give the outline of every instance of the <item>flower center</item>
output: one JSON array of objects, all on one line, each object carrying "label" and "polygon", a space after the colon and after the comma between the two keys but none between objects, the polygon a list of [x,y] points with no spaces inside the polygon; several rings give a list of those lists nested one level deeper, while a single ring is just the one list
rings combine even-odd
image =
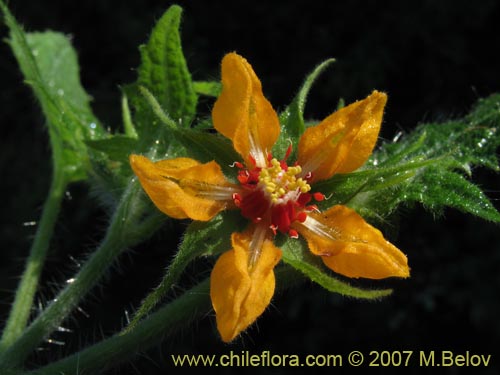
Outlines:
[{"label": "flower center", "polygon": [[269,161],[270,166],[261,170],[258,178],[260,187],[268,194],[272,204],[284,204],[291,200],[297,200],[301,193],[306,193],[311,190],[310,186],[304,179],[295,177],[303,171],[299,165],[289,167],[284,163],[274,158]]},{"label": "flower center", "polygon": [[299,237],[297,231],[291,227],[295,221],[304,222],[309,212],[317,209],[316,205],[307,205],[313,198],[317,201],[324,200],[324,195],[320,193],[310,193],[311,189],[309,182],[312,176],[310,172],[301,177],[302,169],[300,165],[287,166],[286,159],[291,152],[290,148],[284,160],[279,161],[269,153],[266,167],[257,167],[256,163],[252,168],[246,168],[240,163],[234,163],[239,168],[238,179],[242,188],[241,192],[233,195],[234,202],[240,209],[243,216],[257,223],[261,222],[269,227],[275,234],[279,231],[295,238]]}]

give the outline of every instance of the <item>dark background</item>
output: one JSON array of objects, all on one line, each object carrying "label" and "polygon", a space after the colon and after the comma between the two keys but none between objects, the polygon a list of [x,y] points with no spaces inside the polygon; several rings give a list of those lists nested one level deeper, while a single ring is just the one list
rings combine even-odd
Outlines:
[{"label": "dark background", "polygon": [[[494,0],[474,2],[460,0],[391,2],[357,1],[179,1],[185,9],[181,35],[189,67],[195,79],[218,79],[220,60],[225,53],[236,50],[250,61],[263,83],[265,94],[279,111],[290,101],[307,73],[329,56],[338,60],[316,83],[306,106],[306,116],[320,119],[333,111],[340,96],[348,102],[366,97],[374,88],[388,93],[389,99],[381,136],[387,140],[423,121],[440,121],[464,115],[477,99],[500,91],[500,3]],[[276,296],[267,312],[233,345],[222,344],[217,337],[214,318],[211,314],[154,349],[109,373],[162,374],[172,370],[169,353],[227,353],[231,350],[296,354],[345,354],[352,350],[451,350],[458,354],[467,351],[478,354],[494,354],[489,368],[474,373],[493,374],[500,368],[500,299],[500,227],[449,209],[438,219],[422,209],[403,210],[391,231],[399,234],[390,239],[408,255],[413,277],[403,281],[383,281],[375,285],[395,287],[393,296],[375,303],[341,298],[310,282]],[[114,130],[120,128],[119,85],[135,81],[139,57],[137,46],[146,40],[151,28],[171,1],[51,1],[17,0],[10,7],[29,31],[51,29],[71,34],[80,59],[82,83],[94,99],[94,109],[101,121]],[[5,317],[36,227],[22,224],[38,219],[50,179],[50,152],[41,114],[30,91],[24,84],[8,45],[0,44],[0,120],[1,132],[0,165],[2,208],[0,212],[0,317]],[[125,320],[125,309],[130,311],[158,281],[171,256],[176,241],[161,233],[124,256],[103,284],[87,298],[67,325],[74,332],[55,335],[65,346],[44,345],[31,362],[34,366],[70,352],[118,330]],[[43,277],[44,282],[36,301],[42,306],[78,266],[70,258],[81,259],[101,238],[107,218],[85,184],[74,184],[68,191]],[[472,176],[499,208],[499,175],[478,168]],[[208,259],[188,269],[193,274],[206,271]],[[445,374],[469,373],[471,368],[440,369]],[[202,100],[199,110],[208,113],[212,102]],[[263,372],[280,373],[287,369],[258,369]],[[425,371],[406,368],[408,373]],[[0,36],[6,37],[6,29],[2,27]],[[376,369],[363,368],[367,374]]]}]

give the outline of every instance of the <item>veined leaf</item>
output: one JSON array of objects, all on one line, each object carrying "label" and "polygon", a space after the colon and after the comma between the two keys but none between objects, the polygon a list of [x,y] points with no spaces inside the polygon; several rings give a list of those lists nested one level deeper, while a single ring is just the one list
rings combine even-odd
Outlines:
[{"label": "veined leaf", "polygon": [[54,32],[32,33],[25,33],[5,5],[0,2],[6,23],[10,31],[9,42],[27,83],[30,84],[40,104],[47,121],[55,166],[63,169],[68,181],[74,181],[86,178],[88,163],[87,149],[84,140],[102,138],[105,132],[92,112],[90,106],[90,99],[81,86],[79,75],[79,68],[76,54],[68,38],[62,34]]},{"label": "veined leaf", "polygon": [[489,221],[500,222],[500,214],[484,194],[481,189],[459,174],[451,171],[444,170],[434,167],[430,167],[423,171],[421,176],[414,178],[412,183],[405,188],[400,199],[403,201],[415,201],[420,203],[433,212],[439,213],[445,206],[455,208],[461,211],[475,215]]},{"label": "veined leaf", "polygon": [[[182,49],[179,31],[182,9],[178,6],[174,5],[167,10],[154,27],[148,42],[140,47],[141,59],[141,64],[138,69],[138,79],[137,84],[145,87],[155,96],[162,107],[178,125],[189,126],[195,115],[197,98]],[[139,133],[150,131],[146,118],[135,122]],[[136,109],[149,111],[149,108],[143,108],[135,101]]]},{"label": "veined leaf", "polygon": [[[64,35],[57,32],[48,31],[42,32],[26,33],[27,42],[34,57],[45,88],[53,99],[60,104],[62,110],[68,110],[73,119],[81,128],[84,132],[87,139],[96,139],[99,135],[103,135],[104,131],[101,126],[97,127],[97,120],[93,114],[90,105],[90,98],[81,85],[77,57],[69,39]],[[35,77],[34,84],[40,84]],[[27,82],[31,82],[29,77]]]},{"label": "veined leaf", "polygon": [[497,152],[500,142],[500,94],[479,101],[475,108],[464,118],[443,123],[432,123],[420,125],[410,134],[395,142],[383,144],[373,155],[362,169],[353,173],[335,176],[330,179],[316,184],[316,188],[332,199],[319,205],[344,204],[352,207],[368,219],[379,220],[394,211],[398,205],[410,202],[418,202],[435,213],[440,213],[444,207],[450,207],[496,222],[500,222],[500,215],[493,205],[478,187],[466,179],[464,175],[471,176],[474,167],[481,166],[499,171]]}]

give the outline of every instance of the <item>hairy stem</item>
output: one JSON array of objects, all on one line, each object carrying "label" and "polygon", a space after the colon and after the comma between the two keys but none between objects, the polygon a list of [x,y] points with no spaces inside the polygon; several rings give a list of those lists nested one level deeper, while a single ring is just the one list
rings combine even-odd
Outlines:
[{"label": "hairy stem", "polygon": [[[50,375],[57,374],[74,375],[97,374],[130,359],[141,352],[157,344],[165,337],[190,324],[194,319],[206,315],[211,309],[209,294],[209,280],[206,279],[170,303],[162,307],[157,311],[138,323],[134,328],[126,333],[122,332],[115,335],[68,357],[41,368],[24,374],[25,375]],[[288,288],[305,280],[303,276],[290,267],[281,267],[276,270],[277,284],[277,291]]]},{"label": "hairy stem", "polygon": [[164,219],[160,216],[153,216],[154,220],[143,220],[141,225],[141,217],[144,212],[144,203],[137,180],[133,179],[127,188],[113,216],[105,237],[98,249],[92,254],[74,278],[73,282],[67,285],[51,303],[33,322],[15,342],[4,352],[0,356],[0,368],[12,368],[20,366],[29,354],[48,336],[55,330],[77,305],[84,295],[88,293],[91,288],[95,286],[120,253],[125,249],[148,237],[160,226]]},{"label": "hairy stem", "polygon": [[152,314],[146,319],[138,323],[133,330],[125,334],[117,334],[86,349],[61,360],[26,374],[33,375],[49,375],[58,374],[73,375],[95,374],[121,362],[129,360],[131,356],[160,342],[164,336],[171,334],[197,317],[202,316],[210,310],[209,285],[209,280],[205,280],[185,293],[174,301]]},{"label": "hairy stem", "polygon": [[0,353],[11,345],[21,335],[27,324],[40,277],[56,222],[67,185],[67,181],[63,174],[56,169],[54,174],[49,192],[43,207],[42,215],[38,224],[36,234],[27,259],[25,269],[22,275],[9,316],[4,329],[0,343]]}]

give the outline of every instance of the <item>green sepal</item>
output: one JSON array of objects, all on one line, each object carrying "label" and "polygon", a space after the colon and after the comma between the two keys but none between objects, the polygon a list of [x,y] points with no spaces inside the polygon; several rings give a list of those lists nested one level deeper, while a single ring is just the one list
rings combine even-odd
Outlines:
[{"label": "green sepal", "polygon": [[310,279],[331,292],[339,293],[344,296],[366,299],[374,299],[384,297],[392,293],[391,289],[368,290],[353,286],[331,275],[331,272],[326,270],[319,257],[313,255],[309,250],[306,243],[301,240],[286,238],[283,242],[279,241],[276,245],[283,250],[282,260]]},{"label": "green sepal", "polygon": [[232,211],[225,211],[207,222],[193,221],[187,228],[183,236],[183,240],[173,260],[167,269],[163,278],[159,285],[145,298],[130,323],[125,332],[132,330],[139,321],[150,312],[164,299],[174,284],[178,281],[186,267],[199,256],[217,255],[232,248],[231,241],[231,233],[243,230],[246,220],[244,220],[238,212]]},{"label": "green sepal", "polygon": [[[307,97],[313,84],[322,72],[331,64],[336,60],[332,58],[326,60],[314,68],[312,72],[308,74],[299,91],[292,101],[284,111],[280,113],[280,122],[282,126],[280,136],[273,149],[273,152],[280,156],[284,155],[291,141],[293,145],[297,145],[300,137],[304,131],[306,127],[304,119],[304,110]],[[295,159],[294,155],[296,151],[294,148],[291,158]]]},{"label": "green sepal", "polygon": [[220,213],[208,222],[203,222],[195,221],[190,224],[184,235],[182,244],[179,249],[197,248],[197,255],[217,255],[232,248],[231,241],[231,234],[235,232],[242,232],[249,221],[242,216],[238,210],[228,210]]}]

